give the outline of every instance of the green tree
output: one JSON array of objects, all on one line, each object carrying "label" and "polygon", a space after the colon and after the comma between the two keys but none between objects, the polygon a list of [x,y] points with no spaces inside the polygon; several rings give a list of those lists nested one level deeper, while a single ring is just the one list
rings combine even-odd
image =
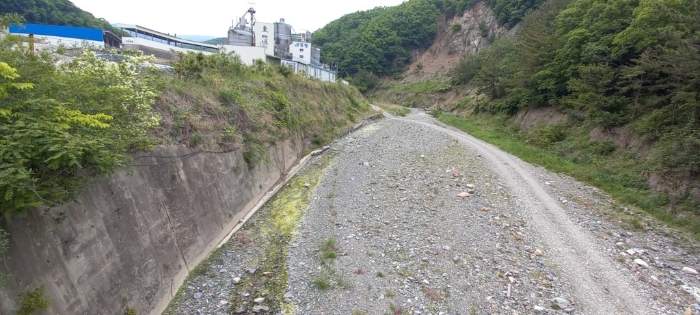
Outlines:
[{"label": "green tree", "polygon": [[624,125],[653,143],[646,159],[650,169],[666,183],[671,196],[671,209],[675,211],[675,201],[700,186],[700,162],[697,154],[700,138],[700,26],[700,0],[631,0],[611,1],[589,0],[552,0],[531,15],[525,18],[514,44],[505,50],[516,53],[498,52],[498,44],[459,64],[455,71],[459,70],[463,77],[457,77],[459,82],[470,82],[492,98],[491,103],[479,106],[495,111],[512,110],[516,103],[518,108],[541,105],[557,106],[564,111],[578,114],[585,113],[584,120],[607,129]]},{"label": "green tree", "polygon": [[0,157],[0,190],[3,199],[0,203],[6,216],[10,216],[15,211],[20,211],[46,203],[51,205],[58,201],[67,199],[70,187],[78,184],[64,179],[60,175],[74,172],[88,162],[84,157],[98,155],[111,143],[101,143],[99,138],[90,138],[95,134],[94,129],[105,129],[109,127],[107,123],[112,117],[104,114],[88,115],[76,110],[71,110],[55,100],[45,99],[18,100],[13,98],[19,89],[28,90],[33,86],[27,83],[17,83],[10,81],[19,77],[16,71],[5,63],[0,62],[0,76],[6,80],[0,86],[9,86],[4,89],[3,102],[0,108]]},{"label": "green tree", "polygon": [[508,61],[512,58],[514,41],[510,38],[505,37],[498,40],[490,47],[477,56],[480,67],[479,71],[475,75],[472,82],[475,86],[479,87],[480,92],[488,94],[493,99],[497,99],[506,95],[506,91],[510,88],[510,79],[514,71],[512,63]]},{"label": "green tree", "polygon": [[5,14],[18,14],[23,16],[27,23],[46,24],[94,28],[109,30],[117,34],[127,35],[124,32],[111,26],[106,20],[95,18],[91,13],[81,10],[68,0],[3,0],[0,4],[0,15]]},{"label": "green tree", "polygon": [[86,52],[70,63],[64,63],[56,67],[57,60],[49,54],[31,52],[21,44],[22,38],[9,35],[0,41],[0,93],[0,209],[5,216],[21,213],[32,207],[43,205],[54,205],[68,200],[91,177],[110,173],[129,160],[128,152],[150,148],[152,142],[146,132],[159,124],[159,116],[153,113],[152,105],[157,95],[152,88],[151,77],[148,72],[141,71],[141,63],[147,59],[143,57],[128,57],[126,62],[114,64],[95,57],[94,53]]},{"label": "green tree", "polygon": [[619,79],[615,70],[603,64],[581,66],[578,71],[579,77],[570,79],[568,83],[568,89],[572,92],[571,96],[565,99],[566,103],[572,105],[573,109],[585,111],[588,118],[608,129],[613,127],[622,125],[629,121],[629,117],[626,112],[626,99],[620,95],[614,94],[615,90],[615,83]]},{"label": "green tree", "polygon": [[378,75],[389,75],[401,71],[410,62],[411,50],[429,45],[437,31],[437,19],[439,12],[433,1],[429,0],[412,0],[395,7],[380,7],[367,11],[362,11],[346,15],[330,23],[315,33],[313,38],[314,44],[321,47],[322,61],[329,63],[334,61],[338,62],[341,75],[353,75],[363,69]]},{"label": "green tree", "polygon": [[528,12],[541,4],[544,0],[486,0],[494,10],[497,17],[500,23],[508,27],[511,27],[518,23]]},{"label": "green tree", "polygon": [[[356,75],[361,69],[380,76],[391,75],[401,71],[410,63],[413,50],[429,46],[437,34],[439,13],[443,13],[449,17],[461,14],[467,9],[475,4],[477,0],[409,0],[397,6],[391,7],[379,7],[371,10],[352,13],[333,21],[314,33],[313,43],[322,48],[322,62],[338,62],[341,76]],[[542,3],[542,0],[490,0],[488,2],[500,16],[499,21],[507,26],[514,26],[531,9]]]}]

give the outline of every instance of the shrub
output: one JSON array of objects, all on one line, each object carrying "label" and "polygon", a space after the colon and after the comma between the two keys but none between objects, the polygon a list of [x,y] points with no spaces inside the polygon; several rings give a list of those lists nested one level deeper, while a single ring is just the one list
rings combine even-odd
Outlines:
[{"label": "shrub", "polygon": [[461,30],[462,26],[462,24],[458,23],[453,23],[450,27],[453,31],[457,31]]},{"label": "shrub", "polygon": [[360,70],[353,78],[352,82],[357,88],[360,92],[364,93],[369,90],[374,88],[378,85],[379,81],[379,77],[372,73],[368,71],[364,70]]},{"label": "shrub", "polygon": [[553,125],[547,125],[538,127],[534,129],[530,132],[529,142],[539,146],[546,146],[558,142],[562,141],[566,138],[566,134],[564,130],[566,129],[566,125],[562,124],[557,124]]},{"label": "shrub", "polygon": [[481,63],[478,59],[473,56],[469,56],[465,55],[465,56],[461,58],[457,65],[450,71],[450,78],[454,84],[466,84],[471,82],[471,81],[481,69]]},{"label": "shrub", "polygon": [[203,143],[203,137],[201,133],[197,132],[190,138],[190,144],[189,142],[190,147],[195,147]]},{"label": "shrub", "polygon": [[20,315],[32,315],[35,311],[42,310],[47,310],[50,306],[50,302],[44,295],[43,287],[40,287],[30,292],[23,292],[19,294],[20,301],[19,302],[20,307],[16,314]]},{"label": "shrub", "polygon": [[485,38],[489,36],[490,31],[487,24],[483,21],[482,21],[480,22],[479,23],[479,28],[481,36]]},{"label": "shrub", "polygon": [[281,65],[279,65],[275,68],[277,72],[287,78],[294,74],[294,70],[291,68],[287,66]]},{"label": "shrub", "polygon": [[238,56],[233,53],[227,54],[223,52],[209,55],[205,55],[202,53],[189,52],[185,53],[178,52],[178,60],[172,63],[175,74],[187,80],[202,78],[205,73],[212,72],[227,75],[231,75],[245,72],[247,68],[240,60]]},{"label": "shrub", "polygon": [[151,107],[157,95],[152,88],[152,75],[140,72],[141,64],[149,58],[141,56],[129,56],[125,62],[113,63],[97,58],[93,52],[85,52],[71,62],[54,66],[56,60],[48,53],[35,54],[17,43],[18,37],[7,35],[0,43],[0,72],[0,209],[7,217],[17,212],[22,213],[29,208],[43,204],[54,205],[70,199],[86,180],[84,176],[97,176],[110,173],[128,161],[130,151],[149,149],[153,143],[146,133],[159,124],[160,117],[154,113]]}]

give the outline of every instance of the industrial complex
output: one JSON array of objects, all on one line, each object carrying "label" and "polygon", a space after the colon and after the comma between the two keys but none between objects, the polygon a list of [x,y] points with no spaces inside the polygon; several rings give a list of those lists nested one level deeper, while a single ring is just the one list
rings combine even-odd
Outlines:
[{"label": "industrial complex", "polygon": [[256,11],[252,7],[228,29],[226,44],[216,45],[192,41],[137,25],[125,24],[116,24],[112,25],[130,35],[121,37],[108,31],[97,29],[50,25],[26,24],[22,27],[10,26],[9,33],[33,37],[38,49],[63,45],[67,47],[84,47],[98,49],[112,49],[139,50],[163,60],[172,60],[178,56],[175,52],[194,52],[208,54],[223,52],[237,54],[245,64],[251,65],[258,60],[290,67],[296,73],[324,81],[336,82],[337,72],[320,62],[320,50],[311,44],[311,32],[296,34],[292,26],[286,23],[284,19],[273,23],[258,22],[255,17]]}]

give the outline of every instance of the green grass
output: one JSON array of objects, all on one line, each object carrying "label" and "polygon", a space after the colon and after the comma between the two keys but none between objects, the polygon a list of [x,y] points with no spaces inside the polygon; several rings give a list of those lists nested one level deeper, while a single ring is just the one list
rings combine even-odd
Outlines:
[{"label": "green grass", "polygon": [[331,287],[331,283],[329,279],[325,276],[322,274],[315,276],[313,280],[313,284],[320,290],[326,290],[330,288]]},{"label": "green grass", "polygon": [[337,253],[336,252],[338,249],[335,239],[331,238],[325,242],[321,245],[320,249],[321,253],[321,260],[322,264],[331,263],[337,257]]},{"label": "green grass", "polygon": [[[161,117],[161,127],[152,131],[157,144],[183,143],[193,147],[201,147],[215,151],[221,151],[234,147],[244,148],[244,158],[250,167],[259,162],[268,162],[266,148],[269,144],[293,137],[300,136],[308,140],[315,146],[326,145],[349,130],[359,119],[371,112],[367,100],[353,87],[335,83],[308,79],[298,75],[291,75],[280,72],[281,68],[271,67],[263,63],[248,67],[236,60],[216,55],[206,57],[209,62],[203,62],[201,71],[187,70],[180,76],[158,76],[155,85],[161,95],[153,108]],[[196,57],[188,56],[187,61],[195,62]]]},{"label": "green grass", "polygon": [[408,115],[411,111],[411,109],[406,107],[387,103],[381,102],[377,102],[379,103],[375,103],[375,105],[392,114],[397,116],[404,117]]},{"label": "green grass", "polygon": [[321,270],[313,278],[312,283],[320,290],[326,290],[338,287],[347,287],[347,284],[342,275],[337,272],[334,266],[334,262],[338,255],[337,252],[339,248],[335,239],[334,238],[330,238],[321,244],[319,249],[320,255]]},{"label": "green grass", "polygon": [[[463,117],[442,113],[438,118],[442,122],[458,128],[474,136],[497,146],[503,150],[516,156],[529,163],[540,165],[551,171],[568,175],[578,180],[599,188],[610,195],[619,202],[640,208],[658,220],[678,229],[688,232],[696,239],[700,239],[700,218],[691,214],[677,216],[668,212],[668,196],[653,191],[647,186],[643,175],[644,163],[628,153],[606,155],[607,148],[590,148],[591,144],[580,135],[574,135],[569,139],[563,140],[553,131],[545,131],[542,139],[548,139],[553,132],[553,143],[549,144],[546,149],[528,143],[516,136],[516,132],[508,129],[508,123],[505,119],[493,116]],[[639,219],[626,220],[636,229],[639,225]]]},{"label": "green grass", "polygon": [[403,107],[401,107],[397,109],[392,113],[398,116],[403,117],[407,116],[410,112],[411,111],[409,108]]},{"label": "green grass", "polygon": [[452,90],[452,84],[449,79],[439,80],[434,79],[425,80],[416,82],[397,82],[383,83],[387,85],[388,89],[394,92],[403,93],[432,94],[435,93],[442,93]]}]

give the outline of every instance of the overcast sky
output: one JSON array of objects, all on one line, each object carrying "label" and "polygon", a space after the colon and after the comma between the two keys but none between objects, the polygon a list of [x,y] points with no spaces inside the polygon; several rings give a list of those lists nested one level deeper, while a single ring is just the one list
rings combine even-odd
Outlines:
[{"label": "overcast sky", "polygon": [[298,1],[280,0],[213,0],[179,1],[179,4],[174,4],[175,1],[157,0],[125,0],[115,1],[93,0],[70,0],[78,7],[93,14],[96,18],[104,18],[111,23],[135,24],[165,33],[188,35],[207,35],[219,37],[225,37],[233,19],[241,16],[252,6],[257,10],[256,19],[261,22],[276,22],[283,17],[297,32],[306,31],[315,31],[330,22],[346,14],[379,6],[392,6],[400,4],[404,0],[302,0]]}]

